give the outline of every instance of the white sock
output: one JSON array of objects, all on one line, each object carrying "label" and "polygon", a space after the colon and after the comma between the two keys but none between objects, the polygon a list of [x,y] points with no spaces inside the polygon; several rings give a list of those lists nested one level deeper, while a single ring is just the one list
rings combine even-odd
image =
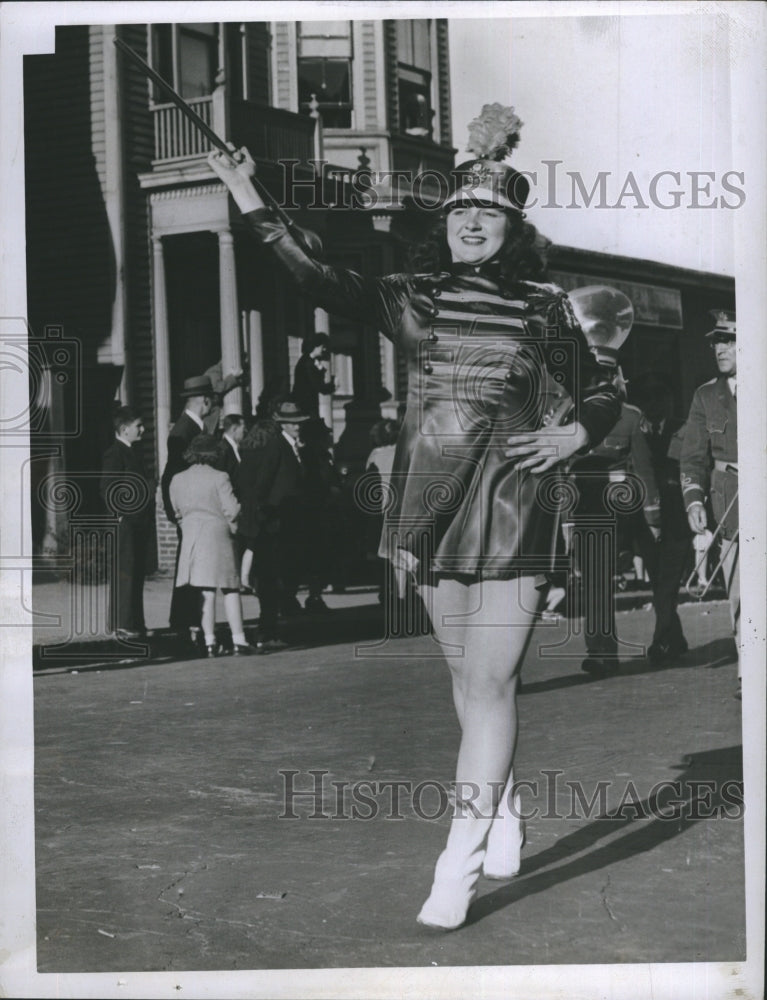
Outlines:
[{"label": "white sock", "polygon": [[239,633],[234,633],[233,631],[232,635],[233,643],[236,645],[246,645],[247,641],[245,636],[243,632]]},{"label": "white sock", "polygon": [[215,645],[216,643],[215,634],[211,635],[205,634],[205,642],[206,646]]}]

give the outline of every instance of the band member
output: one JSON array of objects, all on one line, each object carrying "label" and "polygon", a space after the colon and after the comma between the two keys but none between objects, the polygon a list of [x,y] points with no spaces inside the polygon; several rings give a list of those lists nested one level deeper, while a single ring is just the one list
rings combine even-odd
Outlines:
[{"label": "band member", "polygon": [[[549,471],[584,447],[597,445],[618,417],[617,391],[591,353],[560,289],[541,283],[546,268],[537,231],[523,219],[529,185],[524,176],[502,162],[516,144],[521,123],[511,109],[489,104],[471,126],[473,159],[458,169],[459,189],[446,198],[412,273],[371,278],[318,261],[265,204],[249,180],[256,166],[245,150],[240,161],[215,153],[208,162],[227,185],[252,232],[276,254],[314,304],[383,332],[397,343],[408,365],[409,397],[389,484],[391,491],[381,551],[402,574],[416,579],[451,672],[455,706],[462,732],[456,770],[456,808],[429,895],[418,916],[420,923],[443,930],[463,925],[480,875],[506,879],[518,871],[522,835],[518,810],[514,810],[513,760],[517,736],[517,691],[521,666],[541,601],[537,578],[552,549],[557,514],[551,502],[540,502]],[[564,389],[577,401],[577,416],[566,426],[545,425],[544,417]],[[545,392],[549,364],[563,381],[563,388]],[[568,351],[547,330],[568,336]]]},{"label": "band member", "polygon": [[[214,397],[214,389],[208,376],[196,376],[185,380],[180,396],[185,400],[185,409],[172,428],[167,439],[167,462],[161,478],[161,487],[164,507],[167,519],[176,525],[178,541],[174,579],[178,577],[178,563],[183,531],[177,521],[175,511],[170,498],[170,483],[176,474],[188,468],[189,464],[185,456],[188,448],[194,438],[204,432],[204,419],[210,413]],[[187,633],[194,644],[200,638],[202,602],[200,592],[188,586],[174,586],[169,616],[171,630],[183,635]]]},{"label": "band member", "polygon": [[[601,443],[582,457],[575,457],[572,466],[578,498],[573,514],[571,538],[576,567],[581,577],[585,625],[584,632],[587,655],[580,666],[585,672],[601,677],[615,673],[619,667],[618,641],[615,616],[614,579],[618,554],[625,545],[639,544],[644,564],[653,569],[655,536],[659,532],[660,506],[651,453],[642,431],[642,412],[636,407],[623,401],[619,419]],[[574,309],[590,345],[604,365],[612,368],[617,384],[623,383],[617,361],[617,352],[629,334],[633,321],[633,308],[628,298],[616,289],[603,286],[585,286],[569,293]]]},{"label": "band member", "polygon": [[105,503],[118,517],[115,554],[116,564],[112,569],[110,581],[109,628],[121,639],[137,638],[146,634],[143,595],[147,552],[154,521],[154,509],[153,488],[146,475],[139,445],[144,432],[144,425],[138,413],[129,406],[118,408],[114,418],[115,440],[103,455],[100,493]]},{"label": "band member", "polygon": [[[697,534],[703,533],[708,527],[706,500],[710,500],[714,518],[721,531],[722,569],[730,607],[732,626],[738,651],[738,677],[740,683],[740,605],[738,515],[738,465],[736,387],[737,371],[735,313],[714,310],[715,327],[705,335],[713,349],[720,375],[697,388],[692,400],[682,445],[680,461],[681,483],[690,529]],[[736,696],[740,695],[740,684]]]}]

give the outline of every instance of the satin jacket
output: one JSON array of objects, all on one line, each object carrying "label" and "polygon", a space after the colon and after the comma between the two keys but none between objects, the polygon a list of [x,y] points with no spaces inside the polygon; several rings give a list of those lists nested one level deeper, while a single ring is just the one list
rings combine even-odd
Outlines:
[{"label": "satin jacket", "polygon": [[[536,477],[504,455],[510,433],[539,428],[548,421],[560,421],[563,410],[574,400],[573,416],[587,429],[591,446],[600,442],[619,416],[620,404],[609,374],[594,358],[561,290],[528,282],[506,287],[494,262],[477,267],[458,265],[449,273],[369,277],[310,258],[267,208],[242,216],[260,241],[272,248],[313,304],[372,327],[394,341],[409,367],[407,407],[384,500],[385,520],[380,552],[400,569],[416,572],[422,582],[437,576],[504,579],[521,572],[534,575],[548,568],[561,502],[559,472]],[[356,496],[361,506],[380,511],[381,495],[367,497],[363,479]]]}]

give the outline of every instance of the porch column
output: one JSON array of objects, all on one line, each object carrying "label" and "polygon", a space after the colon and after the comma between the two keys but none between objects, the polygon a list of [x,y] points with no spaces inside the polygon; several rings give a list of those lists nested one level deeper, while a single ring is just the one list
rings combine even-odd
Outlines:
[{"label": "porch column", "polygon": [[170,355],[166,283],[162,240],[160,236],[152,235],[153,259],[153,301],[156,407],[156,437],[158,461],[158,471],[164,469],[167,459],[167,437],[171,424],[171,392]]},{"label": "porch column", "polygon": [[[222,375],[225,376],[241,369],[240,331],[239,327],[240,319],[238,304],[233,234],[229,229],[217,230],[219,250],[220,308]],[[242,412],[243,400],[242,390],[238,387],[223,397],[223,414]]]},{"label": "porch column", "polygon": [[[319,414],[321,418],[329,427],[333,428],[333,409],[332,394],[326,395],[320,394],[319,401]],[[329,317],[328,313],[324,309],[317,307],[314,311],[314,326],[315,332],[329,334],[330,332]],[[331,351],[330,366],[330,373],[332,376],[334,370],[332,353]]]},{"label": "porch column", "polygon": [[257,310],[250,310],[246,315],[246,320],[248,340],[248,350],[250,369],[250,388],[252,405],[255,410],[258,404],[259,398],[264,388],[265,382],[263,352],[263,337],[261,312]]}]

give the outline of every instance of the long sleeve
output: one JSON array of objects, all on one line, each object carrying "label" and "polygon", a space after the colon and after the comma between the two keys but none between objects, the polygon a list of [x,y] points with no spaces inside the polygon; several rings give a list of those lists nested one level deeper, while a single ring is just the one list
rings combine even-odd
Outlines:
[{"label": "long sleeve", "polygon": [[173,523],[181,523],[182,519],[182,509],[180,501],[178,483],[174,484],[172,479],[169,484],[168,495],[168,500],[167,507],[172,515],[172,519]]},{"label": "long sleeve", "polygon": [[708,493],[710,469],[710,440],[707,428],[705,411],[700,388],[694,394],[685,428],[680,457],[680,476],[685,506],[687,510],[695,502],[703,503]]},{"label": "long sleeve", "polygon": [[259,240],[270,247],[313,303],[328,311],[370,325],[391,339],[409,296],[409,279],[403,275],[367,278],[351,270],[332,266],[309,257],[292,236],[283,222],[277,218],[271,210],[265,208],[242,214],[242,218]]},{"label": "long sleeve", "polygon": [[224,517],[228,520],[232,534],[236,529],[237,519],[240,513],[241,507],[235,496],[230,479],[227,474],[221,474],[216,481],[216,487],[221,508]]},{"label": "long sleeve", "polygon": [[659,490],[654,470],[652,452],[645,436],[642,431],[640,419],[636,419],[632,425],[630,439],[630,462],[632,470],[641,481],[645,491],[645,498],[643,509],[646,522],[652,527],[660,527],[660,501]]},{"label": "long sleeve", "polygon": [[[562,386],[575,404],[574,419],[581,423],[589,435],[588,449],[593,448],[601,442],[621,416],[621,403],[618,389],[614,383],[612,370],[601,364],[591,350],[580,326],[574,316],[565,292],[553,285],[540,285],[530,282],[524,282],[529,291],[528,301],[532,314],[529,320],[539,328],[547,370]],[[566,361],[561,359],[563,350]]]},{"label": "long sleeve", "polygon": [[114,445],[105,452],[102,462],[102,472],[99,484],[99,492],[102,500],[106,503],[110,487],[115,483],[115,476],[123,472],[124,468],[117,446]]}]

